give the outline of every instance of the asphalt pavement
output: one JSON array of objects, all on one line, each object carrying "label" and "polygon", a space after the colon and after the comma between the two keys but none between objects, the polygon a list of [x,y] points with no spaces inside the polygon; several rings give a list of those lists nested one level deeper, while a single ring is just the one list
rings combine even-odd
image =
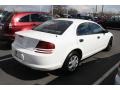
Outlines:
[{"label": "asphalt pavement", "polygon": [[5,44],[5,42],[0,42],[0,84],[3,85],[45,85],[43,84],[52,85],[86,85],[99,84],[103,84],[110,85],[114,84],[114,78],[117,72],[117,66],[119,65],[120,61],[120,30],[108,30],[111,31],[114,35],[113,46],[111,51],[107,52],[106,51],[102,51],[86,59],[85,60],[78,70],[73,73],[64,75],[58,70],[54,71],[45,72],[37,70],[34,70],[21,64],[11,57],[11,50]]}]

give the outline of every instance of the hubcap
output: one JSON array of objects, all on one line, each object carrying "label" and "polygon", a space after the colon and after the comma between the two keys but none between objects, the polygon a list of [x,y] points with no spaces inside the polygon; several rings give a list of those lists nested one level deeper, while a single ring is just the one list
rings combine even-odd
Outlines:
[{"label": "hubcap", "polygon": [[70,71],[74,71],[78,65],[78,63],[79,59],[77,55],[73,55],[70,59],[68,65],[69,72]]}]

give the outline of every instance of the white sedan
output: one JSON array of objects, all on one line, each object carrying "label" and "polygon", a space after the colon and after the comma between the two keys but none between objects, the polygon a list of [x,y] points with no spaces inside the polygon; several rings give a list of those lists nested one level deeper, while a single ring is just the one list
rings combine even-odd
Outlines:
[{"label": "white sedan", "polygon": [[61,68],[66,71],[71,72],[75,71],[79,65],[82,60],[100,51],[105,50],[110,50],[112,46],[113,34],[103,28],[98,24],[92,21],[85,20],[79,19],[64,19],[60,18],[62,19],[56,19],[48,21],[47,21],[41,25],[38,26],[31,30],[16,32],[16,35],[15,40],[12,44],[12,54],[15,59],[21,63],[34,69],[36,69],[46,71],[53,70]]}]

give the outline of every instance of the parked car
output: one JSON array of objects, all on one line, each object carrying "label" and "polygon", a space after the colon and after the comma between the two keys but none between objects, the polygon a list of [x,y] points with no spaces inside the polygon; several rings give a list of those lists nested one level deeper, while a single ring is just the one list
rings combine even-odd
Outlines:
[{"label": "parked car", "polygon": [[107,28],[111,29],[109,28],[116,29],[120,29],[120,16],[112,16],[112,17],[108,19],[104,22],[103,21],[103,25],[106,29]]},{"label": "parked car", "polygon": [[47,14],[49,13],[43,12],[7,12],[9,13],[5,15],[1,20],[0,25],[0,30],[1,28],[0,33],[0,39],[5,40],[14,40],[14,35],[16,31],[29,30],[38,25],[41,24],[46,21],[52,19],[52,17]]},{"label": "parked car", "polygon": [[100,24],[102,24],[105,20],[101,17],[94,17],[94,21]]},{"label": "parked car", "polygon": [[68,72],[72,72],[76,70],[81,61],[90,56],[104,49],[106,50],[110,50],[112,46],[113,34],[103,28],[98,24],[92,21],[85,20],[79,19],[64,19],[60,18],[62,19],[56,19],[47,21],[44,23],[36,27],[32,30],[28,31],[24,31],[16,32],[16,35],[15,40],[12,44],[12,56],[18,61],[23,64],[32,68],[45,71],[58,69],[59,68],[63,68],[61,69]]},{"label": "parked car", "polygon": [[94,20],[93,21],[99,24],[103,27],[106,28],[105,25],[106,20],[107,22],[107,18],[103,17],[94,17]]},{"label": "parked car", "polygon": [[93,21],[93,18],[91,16],[87,16],[78,14],[77,17],[79,19],[89,20]]},{"label": "parked car", "polygon": [[68,14],[63,14],[63,18],[72,18],[72,16]]},{"label": "parked car", "polygon": [[1,21],[1,20],[8,17],[12,12],[5,11],[1,11],[0,14],[0,23]]},{"label": "parked car", "polygon": [[0,20],[6,15],[10,13],[11,12],[5,11],[0,11]]},{"label": "parked car", "polygon": [[117,75],[116,73],[115,82],[116,85],[120,85],[120,65],[119,65]]}]

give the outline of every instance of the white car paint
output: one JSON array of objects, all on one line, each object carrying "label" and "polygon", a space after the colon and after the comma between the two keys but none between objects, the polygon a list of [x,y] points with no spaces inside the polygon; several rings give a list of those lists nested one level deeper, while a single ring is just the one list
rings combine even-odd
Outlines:
[{"label": "white car paint", "polygon": [[[15,40],[12,45],[12,55],[15,59],[23,64],[24,64],[32,68],[45,71],[54,70],[62,67],[64,62],[66,58],[70,52],[76,49],[80,49],[82,52],[82,56],[81,60],[82,60],[102,50],[106,48],[111,37],[113,36],[112,33],[109,32],[105,34],[84,35],[78,36],[76,35],[76,31],[79,24],[86,22],[98,24],[96,23],[91,21],[76,19],[54,19],[57,20],[62,20],[73,21],[73,22],[62,35],[59,35],[42,32],[38,31],[34,31],[32,30],[16,32],[16,35]],[[40,40],[53,43],[54,45],[55,43],[55,50],[54,48],[51,54],[37,53],[35,52],[35,48],[39,41]],[[15,54],[16,51],[19,52],[21,59],[17,58]],[[84,39],[84,42],[79,42],[80,39]],[[101,37],[98,42],[97,36],[98,37],[99,36]],[[20,35],[24,37],[21,38],[19,37]]]}]

